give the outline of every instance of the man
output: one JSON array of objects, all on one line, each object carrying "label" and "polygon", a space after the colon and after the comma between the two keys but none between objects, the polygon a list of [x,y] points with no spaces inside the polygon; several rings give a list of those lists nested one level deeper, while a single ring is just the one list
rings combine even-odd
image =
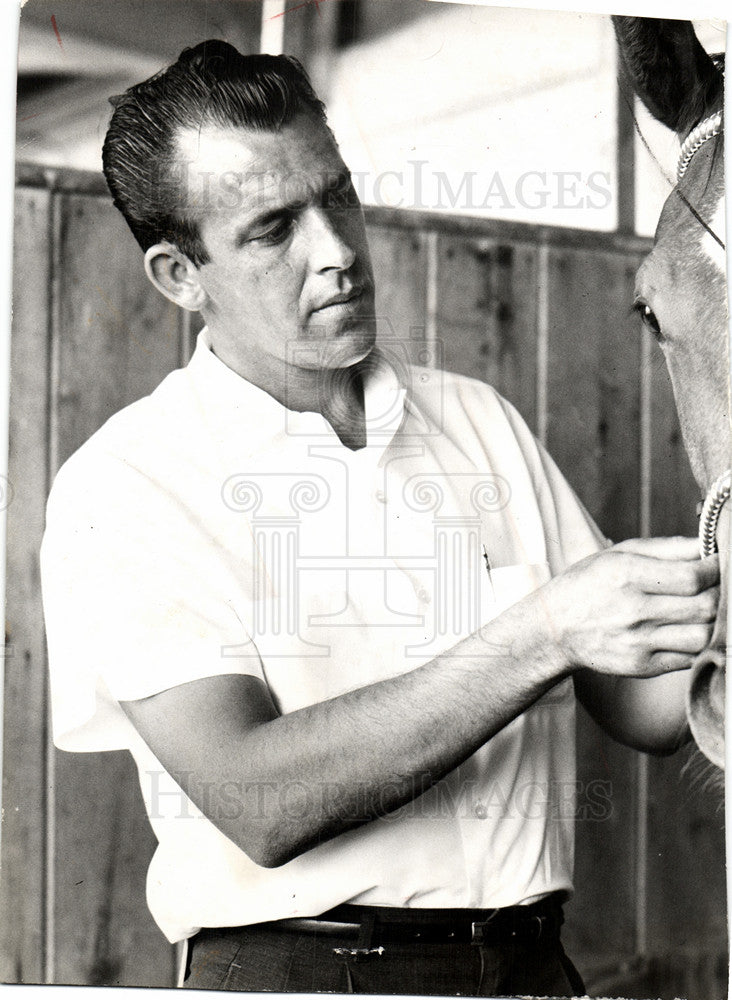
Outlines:
[{"label": "man", "polygon": [[718,561],[699,561],[689,539],[638,541],[608,548],[568,486],[512,408],[481,382],[400,365],[397,345],[376,347],[374,287],[362,212],[320,104],[297,62],[283,57],[243,56],[214,40],[184,51],[174,66],[118,98],[104,149],[105,173],[115,200],[144,251],[147,275],[161,293],[207,321],[189,367],[168,377],[152,395],[113,417],[62,469],[52,490],[42,557],[56,743],[67,750],[129,748],[136,760],[146,806],[159,843],[148,874],[149,907],[170,941],[191,938],[186,986],[236,989],[396,993],[577,995],[583,986],[560,944],[561,904],[571,890],[574,692],[614,737],[645,750],[667,752],[686,740],[684,671],[709,638],[718,595]]}]

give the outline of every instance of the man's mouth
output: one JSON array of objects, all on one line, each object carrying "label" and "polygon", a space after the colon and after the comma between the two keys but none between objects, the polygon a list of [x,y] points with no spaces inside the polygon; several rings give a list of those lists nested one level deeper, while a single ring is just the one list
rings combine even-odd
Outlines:
[{"label": "man's mouth", "polygon": [[363,296],[365,290],[360,285],[347,291],[340,292],[324,300],[311,311],[315,314],[319,313],[340,312],[348,312],[359,303]]}]

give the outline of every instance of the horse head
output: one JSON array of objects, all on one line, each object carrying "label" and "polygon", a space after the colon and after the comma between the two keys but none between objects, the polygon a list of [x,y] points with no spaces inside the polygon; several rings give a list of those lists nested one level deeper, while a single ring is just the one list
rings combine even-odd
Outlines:
[{"label": "horse head", "polygon": [[[705,496],[730,467],[729,382],[724,231],[723,84],[723,60],[709,56],[697,39],[691,22],[614,16],[613,21],[624,68],[633,88],[653,116],[676,132],[682,144],[675,183],[660,215],[653,247],[636,276],[636,308],[662,348],[670,376],[684,442],[696,481]],[[724,709],[727,589],[726,556],[729,544],[729,514],[720,498],[711,516],[718,523],[717,544],[723,556],[722,598],[711,644],[694,663],[688,701],[688,716],[694,738],[705,755],[719,767],[724,767]]]}]

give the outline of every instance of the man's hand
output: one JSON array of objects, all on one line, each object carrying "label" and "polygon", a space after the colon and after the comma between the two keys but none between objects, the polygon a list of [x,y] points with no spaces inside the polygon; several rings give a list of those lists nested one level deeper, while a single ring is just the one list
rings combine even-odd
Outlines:
[{"label": "man's hand", "polygon": [[719,558],[698,559],[698,541],[684,538],[663,538],[627,541],[580,561],[535,593],[559,659],[573,668],[586,667],[603,674],[649,677],[689,667],[695,656],[709,644],[719,598]]}]

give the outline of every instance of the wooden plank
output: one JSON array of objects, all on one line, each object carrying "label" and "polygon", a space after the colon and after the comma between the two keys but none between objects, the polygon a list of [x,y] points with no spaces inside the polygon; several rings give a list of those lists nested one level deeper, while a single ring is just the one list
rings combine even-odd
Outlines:
[{"label": "wooden plank", "polygon": [[85,170],[67,167],[61,168],[44,166],[36,163],[21,163],[16,164],[16,174],[15,181],[17,187],[37,187],[46,190],[62,190],[110,197],[106,182],[101,172]]},{"label": "wooden plank", "polygon": [[[43,190],[17,191],[14,243],[13,329],[11,346],[10,445],[8,475],[12,490],[7,516],[6,595],[7,653],[5,663],[4,710],[2,855],[0,891],[0,982],[33,983],[44,982],[45,869],[46,719],[46,662],[38,562],[38,552],[44,524],[47,486],[48,376],[49,255],[48,250],[50,195]],[[3,503],[10,497],[3,483]]]},{"label": "wooden plank", "polygon": [[[118,212],[106,199],[74,194],[64,195],[59,247],[61,300],[60,307],[60,332],[61,354],[58,391],[59,459],[63,463],[105,420],[127,404],[150,392],[178,362],[178,309],[153,289],[144,274],[142,254]],[[110,255],[114,254],[114,266],[110,267]]]},{"label": "wooden plank", "polygon": [[[635,263],[627,264],[624,256],[599,252],[591,255],[572,250],[551,248],[548,257],[548,292],[547,437],[549,450],[604,532],[618,540],[638,533],[640,465],[639,457],[639,341],[631,335],[627,318]],[[577,826],[575,897],[568,909],[566,936],[568,950],[587,968],[603,956],[617,961],[633,952],[635,937],[634,853],[637,835],[635,754],[609,740],[581,710],[578,715],[578,773],[580,804]],[[582,810],[582,802],[599,790],[609,803],[598,819],[593,809]],[[602,912],[602,935],[597,932],[597,914]]]},{"label": "wooden plank", "polygon": [[396,228],[402,230],[431,231],[451,235],[460,235],[474,239],[493,239],[506,243],[544,244],[558,248],[571,248],[587,250],[592,254],[596,252],[623,253],[648,253],[652,247],[652,239],[628,233],[604,232],[542,225],[491,218],[481,218],[464,215],[454,215],[440,211],[398,209],[381,206],[365,205],[364,210],[367,224]]},{"label": "wooden plank", "polygon": [[403,348],[407,357],[412,363],[425,364],[428,360],[424,354],[426,319],[426,241],[420,234],[370,225],[368,233],[376,290],[376,305],[379,335],[379,341],[386,350],[390,345],[397,357]]},{"label": "wooden plank", "polygon": [[649,952],[663,954],[675,952],[713,955],[726,953],[727,937],[724,838],[724,812],[721,778],[715,789],[706,787],[712,769],[696,749],[686,748],[671,758],[652,758],[649,769],[649,896],[655,903],[649,910]]},{"label": "wooden plank", "polygon": [[658,955],[638,956],[629,961],[595,970],[591,984],[586,978],[585,983],[590,995],[600,997],[624,998],[637,997],[672,998],[688,998],[692,1000],[727,997],[727,963],[725,952],[715,954],[694,949],[685,951],[675,951]]},{"label": "wooden plank", "polygon": [[134,762],[126,752],[82,754],[58,754],[57,765],[55,912],[56,933],[54,981],[61,984],[139,986],[174,986],[173,951],[151,918],[145,901],[145,876],[156,842],[143,808]]},{"label": "wooden plank", "polygon": [[[134,767],[128,754],[77,755],[56,754],[56,807],[55,978],[57,982],[151,986],[172,985],[174,953],[152,921],[145,902],[145,877],[154,842],[140,796]],[[60,462],[79,447],[112,413],[152,390],[179,362],[180,344],[179,319],[176,308],[154,290],[143,273],[141,253],[117,212],[106,200],[83,195],[59,194],[57,330],[58,385],[54,387],[55,420],[59,436],[54,448]]]},{"label": "wooden plank", "polygon": [[533,246],[442,235],[438,239],[436,335],[440,338],[445,369],[482,379],[492,385],[518,407],[530,426],[536,426],[536,251]]},{"label": "wooden plank", "polygon": [[618,74],[616,96],[616,144],[615,159],[617,182],[617,217],[616,228],[622,232],[635,232],[635,202],[636,168],[635,145],[636,126],[633,88],[623,61],[618,58]]},{"label": "wooden plank", "polygon": [[599,253],[590,257],[573,250],[551,250],[549,260],[549,338],[547,447],[608,538],[619,540],[637,535],[639,528],[640,452],[640,342],[633,317],[629,314],[636,260],[613,254]]}]

